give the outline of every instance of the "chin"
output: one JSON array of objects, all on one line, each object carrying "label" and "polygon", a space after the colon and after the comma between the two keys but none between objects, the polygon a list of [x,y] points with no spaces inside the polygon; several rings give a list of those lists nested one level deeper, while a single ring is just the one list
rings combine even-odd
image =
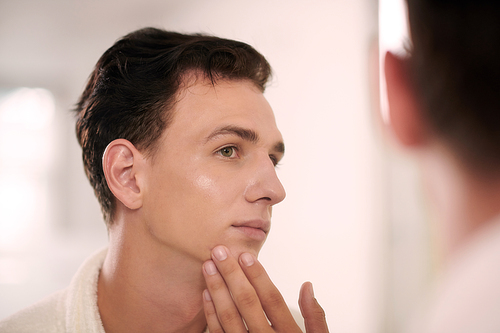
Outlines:
[{"label": "chin", "polygon": [[255,244],[249,245],[242,245],[238,244],[238,245],[233,244],[231,245],[226,245],[229,249],[231,253],[235,258],[239,258],[240,255],[245,252],[249,253],[257,257],[261,249],[263,244],[259,245],[261,246],[256,246]]}]

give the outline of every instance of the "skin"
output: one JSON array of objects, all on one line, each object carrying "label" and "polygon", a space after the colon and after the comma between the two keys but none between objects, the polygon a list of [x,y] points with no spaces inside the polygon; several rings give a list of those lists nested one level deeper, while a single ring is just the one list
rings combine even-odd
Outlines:
[{"label": "skin", "polygon": [[[265,270],[256,257],[249,253],[240,254],[238,261],[235,257],[228,255],[229,250],[223,246],[218,246],[212,252],[212,260],[204,263],[204,275],[208,288],[203,294],[205,314],[210,332],[239,332],[281,332],[285,333],[302,332],[294,320],[282,296],[270,279]],[[323,333],[328,332],[325,313],[315,298],[311,282],[305,282],[300,291],[299,304],[305,324],[306,332]],[[218,270],[207,269],[213,262]],[[244,321],[249,329],[245,329]]]},{"label": "skin", "polygon": [[[209,238],[221,241],[215,245],[212,241],[199,244],[185,244],[191,234],[198,234],[201,239],[204,233],[212,234],[205,225],[197,225],[204,230],[201,234],[195,229],[186,229],[186,225],[181,225],[177,236],[182,235],[180,239],[169,238],[168,232],[161,234],[159,238],[169,239],[169,243],[175,244],[175,248],[195,257],[193,249],[199,254],[196,258],[208,259],[207,255],[212,258],[203,264],[203,274],[207,288],[203,293],[204,311],[210,332],[248,332],[243,322],[247,323],[249,332],[301,332],[291,314],[280,293],[256,258],[260,243],[250,242],[232,229],[222,229]],[[328,332],[324,311],[314,297],[311,283],[307,282],[301,288],[299,305],[305,322],[307,332]],[[266,155],[271,155],[273,146],[280,140],[275,128],[274,120],[267,116],[262,118],[253,116],[251,121],[247,118],[241,123],[243,127],[257,127],[246,123],[259,122],[259,134],[267,144],[257,149],[249,157],[260,168],[267,165],[269,174],[272,174]],[[245,183],[247,187],[239,189],[248,196],[247,202],[254,202],[252,210],[270,218],[270,205],[276,201],[266,190],[253,195],[254,180]],[[220,218],[227,213],[214,212],[213,227],[221,224]],[[265,170],[252,167],[249,174],[260,175],[264,179]],[[227,171],[224,166],[224,172],[218,175],[223,178],[233,175],[234,169]],[[224,207],[228,214],[232,214],[231,201],[226,201]],[[188,118],[179,128],[189,127],[192,119]],[[212,146],[213,151],[222,148],[225,142]],[[240,123],[240,120],[236,121],[224,114],[222,118],[229,118],[231,123]],[[207,189],[208,193],[218,194],[218,189]],[[206,116],[202,113],[203,121],[208,121],[212,114]],[[152,196],[156,200],[169,192]],[[235,210],[235,216],[246,211],[241,209]],[[189,171],[196,174],[196,166]],[[226,228],[233,222],[222,224]],[[177,154],[182,155],[183,150],[179,150]],[[193,136],[192,141],[200,140]],[[182,200],[191,200],[187,196]],[[203,223],[212,220],[206,218]],[[175,200],[172,198],[160,201]],[[271,321],[270,326],[266,316]],[[211,212],[209,207],[205,211]],[[200,104],[197,108],[202,109]]]},{"label": "skin", "polygon": [[[498,204],[500,200],[500,177],[498,173],[482,174],[475,172],[463,163],[454,150],[432,130],[424,117],[409,77],[407,59],[400,58],[389,52],[385,56],[385,73],[389,106],[389,123],[385,129],[391,138],[406,151],[414,155],[421,168],[430,201],[440,223],[440,242],[443,246],[443,260],[448,261],[480,230],[485,228],[500,211]],[[293,323],[290,314],[279,292],[268,277],[263,268],[251,254],[245,252],[237,259],[228,255],[224,260],[220,259],[221,247],[217,247],[212,253],[212,260],[205,263],[204,275],[209,289],[204,292],[205,315],[211,332],[247,332],[243,322],[247,323],[249,332],[301,332]],[[305,283],[301,289],[299,301],[307,332],[321,333],[328,332],[324,313],[314,297],[310,283]],[[217,272],[206,268],[216,264]],[[267,316],[272,326],[267,323],[263,313]]]},{"label": "skin", "polygon": [[285,198],[285,192],[276,174],[275,165],[283,157],[284,149],[282,137],[276,125],[272,110],[261,92],[248,81],[220,81],[214,86],[199,77],[187,77],[179,93],[172,122],[160,139],[158,148],[152,157],[144,155],[125,139],[114,140],[107,148],[102,162],[108,185],[116,198],[116,213],[109,231],[109,249],[98,282],[98,306],[106,332],[201,332],[206,326],[202,294],[206,286],[201,267],[204,261],[211,257],[211,251],[217,244],[224,244],[233,257],[248,252],[256,257],[265,240],[270,226],[272,206]]},{"label": "skin", "polygon": [[429,202],[439,222],[439,242],[442,246],[441,251],[444,263],[452,259],[470,239],[477,232],[491,222],[494,217],[500,214],[500,209],[498,205],[500,201],[500,175],[496,172],[488,173],[478,172],[465,164],[452,147],[435,132],[425,119],[411,82],[406,58],[401,58],[389,52],[385,56],[385,71],[389,108],[389,123],[387,128],[395,142],[407,152],[413,155],[420,167]]},{"label": "skin", "polygon": [[[170,251],[186,257],[199,264],[210,257],[210,250],[216,245],[222,243],[229,247],[236,254],[249,251],[256,255],[262,246],[269,230],[273,205],[285,199],[285,192],[276,175],[275,164],[282,158],[284,151],[283,140],[275,122],[273,112],[262,94],[249,82],[223,82],[217,84],[215,89],[208,82],[197,82],[183,92],[177,105],[174,122],[165,133],[160,149],[152,162],[148,174],[148,194],[143,203],[144,219],[153,239]],[[252,230],[244,229],[243,224],[264,229],[260,235]],[[254,232],[256,237],[250,237],[249,232]]]}]

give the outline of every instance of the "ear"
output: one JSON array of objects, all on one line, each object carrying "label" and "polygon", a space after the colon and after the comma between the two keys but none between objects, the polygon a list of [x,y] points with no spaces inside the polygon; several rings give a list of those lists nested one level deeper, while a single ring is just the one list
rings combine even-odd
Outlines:
[{"label": "ear", "polygon": [[410,80],[405,58],[401,58],[388,51],[385,57],[385,76],[387,88],[389,125],[400,143],[405,146],[410,147],[422,146],[425,142],[426,136],[425,137],[426,130]]},{"label": "ear", "polygon": [[103,156],[103,170],[109,188],[116,198],[125,206],[130,209],[139,209],[142,205],[142,196],[141,179],[144,161],[143,155],[128,140],[122,139],[118,139],[111,142],[107,147]]}]

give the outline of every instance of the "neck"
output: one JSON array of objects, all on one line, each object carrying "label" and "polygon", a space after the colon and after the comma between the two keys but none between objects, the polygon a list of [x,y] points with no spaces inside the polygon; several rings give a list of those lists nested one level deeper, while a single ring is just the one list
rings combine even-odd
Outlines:
[{"label": "neck", "polygon": [[177,253],[172,253],[163,245],[153,242],[146,237],[138,237],[141,233],[146,231],[131,227],[124,228],[119,222],[110,227],[110,240],[108,253],[99,277],[98,288],[98,306],[106,333],[121,332],[186,332],[201,333],[206,325],[203,309],[202,298],[202,291],[206,288],[201,269],[201,263]]},{"label": "neck", "polygon": [[445,262],[449,260],[476,232],[486,226],[496,216],[500,214],[500,177],[496,176],[485,177],[471,171],[443,147],[427,154],[423,164],[424,177],[427,182],[427,187],[430,192],[431,201],[434,205],[439,223],[439,237]]}]

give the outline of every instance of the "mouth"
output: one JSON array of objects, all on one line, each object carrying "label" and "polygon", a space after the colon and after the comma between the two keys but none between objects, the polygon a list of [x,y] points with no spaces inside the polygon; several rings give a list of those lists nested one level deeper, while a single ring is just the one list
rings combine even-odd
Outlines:
[{"label": "mouth", "polygon": [[237,223],[232,225],[236,230],[242,233],[246,236],[252,239],[259,241],[263,241],[266,239],[270,229],[270,222],[261,220],[251,220],[253,221],[248,221]]}]

